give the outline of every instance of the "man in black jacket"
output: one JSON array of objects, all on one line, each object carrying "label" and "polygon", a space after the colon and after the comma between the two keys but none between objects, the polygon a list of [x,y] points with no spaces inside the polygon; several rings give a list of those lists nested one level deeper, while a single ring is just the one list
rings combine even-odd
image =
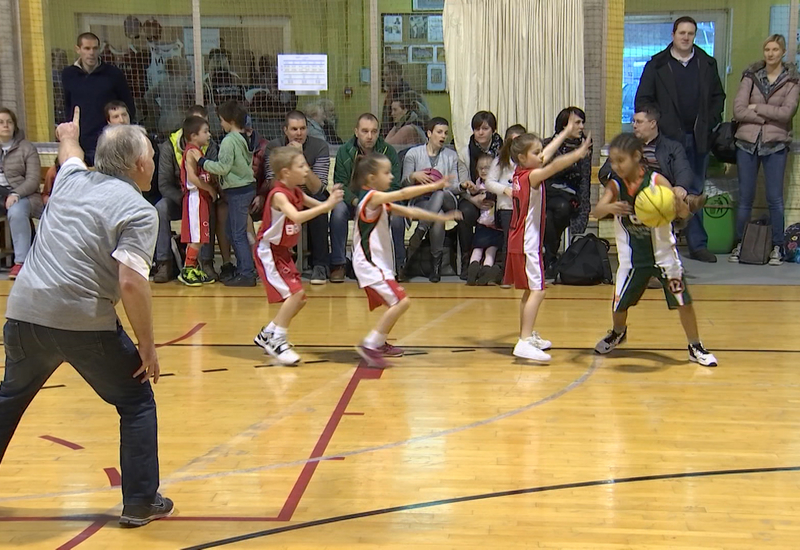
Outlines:
[{"label": "man in black jacket", "polygon": [[80,146],[84,151],[87,164],[92,165],[98,137],[106,125],[104,107],[114,99],[126,103],[131,120],[135,121],[136,112],[133,98],[124,74],[116,67],[102,62],[99,56],[100,39],[92,33],[83,33],[77,38],[76,53],[80,56],[73,65],[65,67],[62,73],[62,84],[64,92],[65,112],[72,113],[77,105],[80,109],[81,116],[80,133]]},{"label": "man in black jacket", "polygon": [[[689,164],[694,175],[692,185],[686,190],[691,194],[699,195],[703,193],[712,131],[721,122],[725,98],[715,59],[693,44],[698,26],[692,17],[681,17],[675,21],[673,28],[673,41],[666,49],[652,57],[645,67],[640,82],[635,101],[637,111],[648,105],[656,107],[661,114],[660,129],[664,135],[683,144]],[[689,222],[686,231],[691,258],[706,262],[716,262],[716,256],[707,249],[707,235],[702,224],[702,212],[698,212]]]}]

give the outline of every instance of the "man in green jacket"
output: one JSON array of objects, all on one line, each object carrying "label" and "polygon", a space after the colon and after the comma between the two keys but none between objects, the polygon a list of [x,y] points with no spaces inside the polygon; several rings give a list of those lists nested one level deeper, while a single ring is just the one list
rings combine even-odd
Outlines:
[{"label": "man in green jacket", "polygon": [[[358,199],[351,189],[351,181],[357,158],[372,152],[383,154],[390,160],[394,177],[390,190],[401,189],[401,167],[396,150],[379,136],[379,122],[376,116],[370,113],[364,113],[358,118],[354,136],[340,147],[336,156],[333,180],[335,184],[341,184],[345,192],[344,200],[333,209],[330,216],[331,270],[330,281],[335,283],[343,282],[345,278],[346,246],[348,231],[348,222],[354,218]],[[405,230],[404,219],[399,217],[391,217],[391,227],[395,250],[396,265],[401,265],[405,258],[404,235]]]}]

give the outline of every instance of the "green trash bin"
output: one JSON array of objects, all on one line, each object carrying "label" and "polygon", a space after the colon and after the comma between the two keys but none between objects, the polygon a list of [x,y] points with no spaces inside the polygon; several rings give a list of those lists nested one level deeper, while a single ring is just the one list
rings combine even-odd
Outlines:
[{"label": "green trash bin", "polygon": [[712,253],[719,254],[730,253],[733,247],[735,238],[735,205],[730,194],[724,193],[709,198],[704,208],[703,219],[704,227],[708,236],[708,248]]}]

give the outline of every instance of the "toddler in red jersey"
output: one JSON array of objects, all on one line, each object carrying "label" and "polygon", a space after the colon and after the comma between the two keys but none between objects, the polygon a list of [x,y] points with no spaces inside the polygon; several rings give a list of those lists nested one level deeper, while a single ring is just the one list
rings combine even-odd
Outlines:
[{"label": "toddler in red jersey", "polygon": [[543,339],[533,330],[538,310],[545,296],[542,250],[545,211],[543,182],[588,154],[592,139],[588,136],[581,146],[573,152],[558,157],[550,163],[552,157],[572,130],[572,120],[569,125],[543,149],[542,142],[538,136],[528,133],[507,141],[501,152],[500,165],[509,165],[510,161],[517,163],[511,190],[513,211],[508,241],[505,282],[525,291],[520,303],[520,335],[513,351],[515,356],[540,362],[547,362],[552,358],[545,351],[552,346],[551,342]]},{"label": "toddler in red jersey", "polygon": [[209,214],[212,202],[217,198],[217,191],[212,182],[211,176],[198,166],[198,161],[202,156],[202,149],[208,146],[211,136],[208,123],[203,117],[191,116],[185,119],[183,126],[183,135],[186,141],[186,146],[181,164],[181,183],[183,190],[183,208],[181,232],[181,241],[187,244],[186,259],[178,279],[187,286],[198,286],[215,282],[214,278],[210,276],[198,266],[198,256],[202,245],[210,242],[210,231]]},{"label": "toddler in red jersey", "polygon": [[256,238],[255,259],[256,267],[265,286],[269,303],[282,303],[280,310],[273,320],[256,335],[254,342],[283,365],[292,366],[300,362],[300,358],[288,341],[287,331],[291,321],[303,307],[306,299],[299,273],[292,258],[290,249],[296,246],[302,224],[320,215],[330,212],[343,198],[343,191],[336,185],[325,202],[318,201],[304,194],[299,186],[304,183],[310,170],[301,149],[286,146],[274,149],[270,154],[269,161],[276,178],[265,202],[261,228]]}]

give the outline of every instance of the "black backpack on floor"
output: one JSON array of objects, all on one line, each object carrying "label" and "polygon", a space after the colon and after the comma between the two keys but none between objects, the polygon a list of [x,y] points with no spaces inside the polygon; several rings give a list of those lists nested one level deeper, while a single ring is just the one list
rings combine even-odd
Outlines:
[{"label": "black backpack on floor", "polygon": [[601,284],[612,284],[613,278],[611,267],[608,256],[610,245],[608,241],[599,238],[593,234],[574,237],[571,244],[561,257],[556,266],[557,277],[556,281],[562,284],[584,286]]}]

